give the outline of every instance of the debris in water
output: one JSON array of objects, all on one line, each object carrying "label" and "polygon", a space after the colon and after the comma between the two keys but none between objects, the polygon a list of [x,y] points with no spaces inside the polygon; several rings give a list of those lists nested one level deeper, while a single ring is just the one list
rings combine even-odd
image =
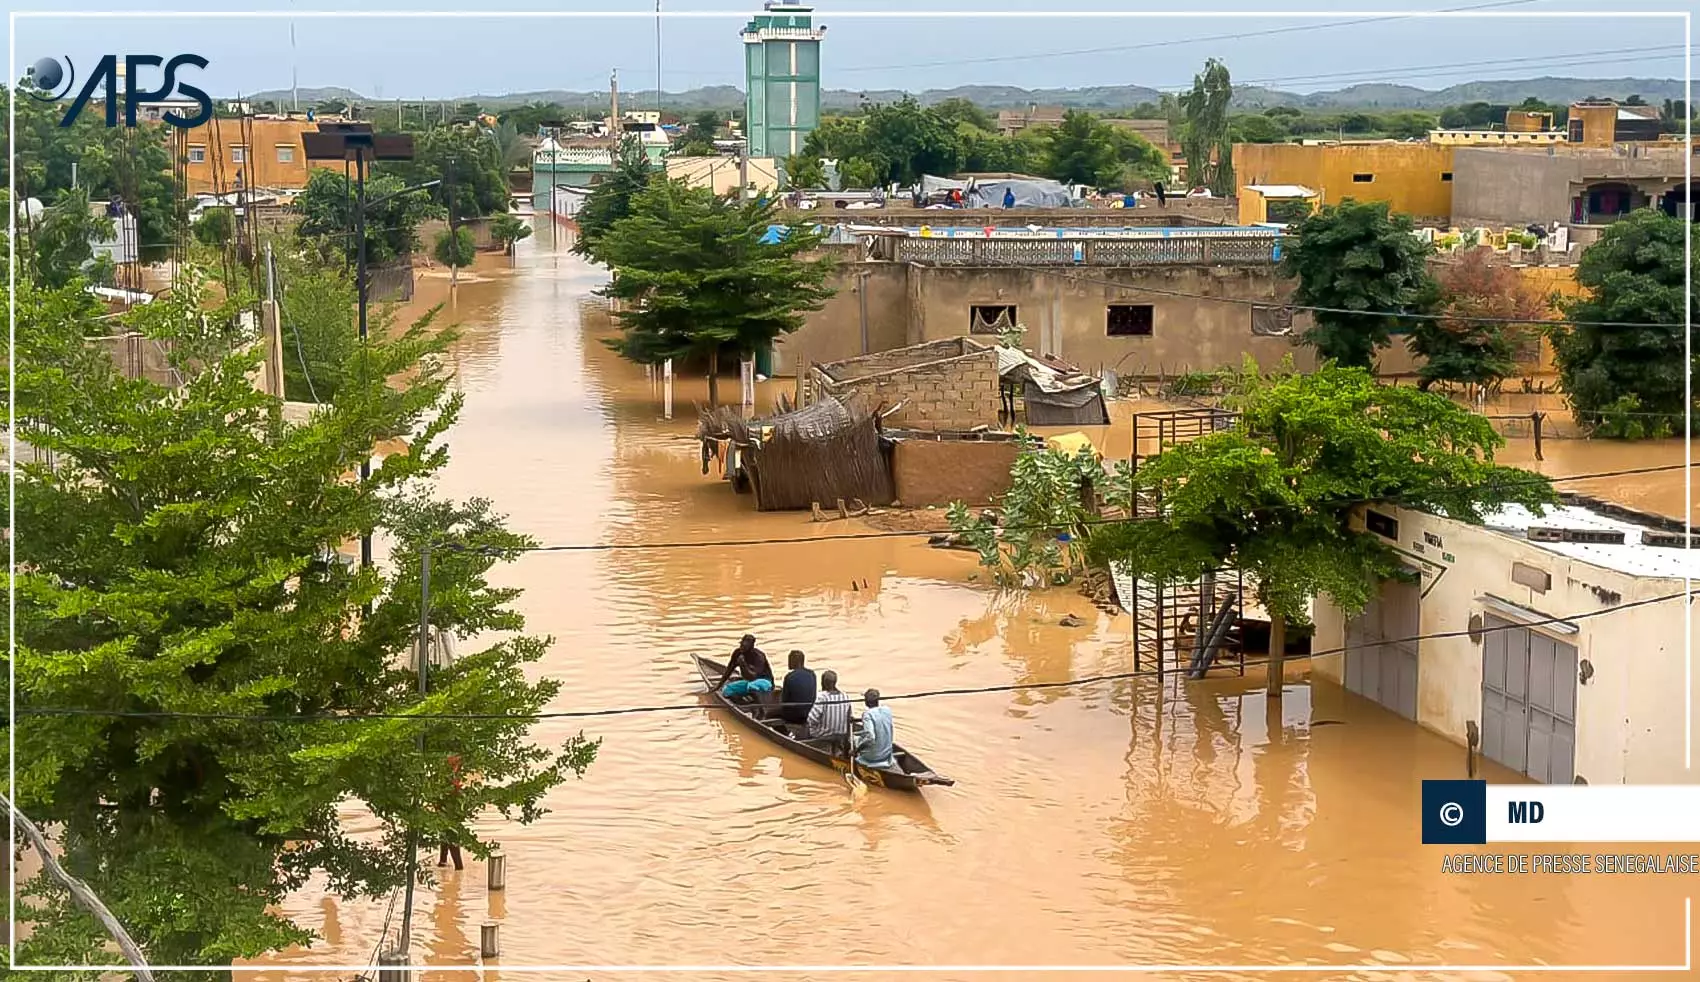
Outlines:
[{"label": "debris in water", "polygon": [[1077,627],[1085,625],[1085,620],[1071,613],[1064,616],[1059,622],[1059,626],[1068,627]]}]

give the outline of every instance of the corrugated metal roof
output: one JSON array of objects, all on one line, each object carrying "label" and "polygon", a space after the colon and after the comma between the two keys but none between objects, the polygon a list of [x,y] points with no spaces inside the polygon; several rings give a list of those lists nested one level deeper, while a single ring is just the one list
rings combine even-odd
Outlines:
[{"label": "corrugated metal roof", "polygon": [[1668,578],[1700,577],[1700,550],[1648,545],[1642,543],[1642,534],[1655,530],[1626,521],[1610,517],[1581,506],[1564,506],[1548,509],[1547,515],[1537,517],[1525,507],[1512,505],[1486,516],[1485,527],[1525,538],[1531,527],[1564,528],[1624,532],[1624,543],[1620,545],[1561,542],[1530,542],[1535,546],[1553,553],[1604,568],[1637,576]]}]

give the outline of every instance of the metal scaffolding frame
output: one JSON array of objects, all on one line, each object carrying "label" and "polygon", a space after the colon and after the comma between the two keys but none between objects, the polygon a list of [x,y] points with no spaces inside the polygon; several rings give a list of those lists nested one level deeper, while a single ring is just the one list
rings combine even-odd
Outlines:
[{"label": "metal scaffolding frame", "polygon": [[[1224,566],[1195,581],[1144,581],[1134,577],[1128,606],[1133,622],[1132,635],[1135,672],[1154,669],[1160,685],[1170,673],[1201,679],[1210,667],[1225,659],[1233,661],[1241,677],[1245,671],[1239,622],[1243,612],[1245,585],[1240,570]],[[1150,459],[1169,447],[1232,427],[1236,417],[1232,412],[1210,407],[1136,413],[1132,419],[1133,432],[1132,467],[1136,473],[1142,458]],[[1160,493],[1136,492],[1129,506],[1134,520],[1158,516],[1162,507]],[[1206,665],[1205,653],[1214,639],[1214,654]]]}]

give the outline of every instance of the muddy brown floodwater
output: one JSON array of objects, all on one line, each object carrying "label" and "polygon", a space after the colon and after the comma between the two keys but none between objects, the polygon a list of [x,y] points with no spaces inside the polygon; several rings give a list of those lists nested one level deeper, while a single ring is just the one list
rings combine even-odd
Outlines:
[{"label": "muddy brown floodwater", "polygon": [[[1285,698],[1271,710],[1254,679],[1227,679],[1165,692],[1151,680],[894,701],[899,739],[959,783],[918,797],[875,791],[852,799],[838,775],[789,756],[710,710],[540,722],[535,739],[558,742],[581,729],[604,742],[591,770],[550,794],[548,816],[527,828],[491,818],[481,827],[509,856],[506,895],[486,895],[482,862],[419,891],[412,946],[433,965],[475,965],[481,923],[500,921],[503,965],[789,965],[1340,964],[1375,960],[1414,965],[1681,963],[1684,956],[1684,877],[1445,876],[1441,850],[1418,843],[1419,779],[1465,776],[1464,751],[1336,688],[1310,687],[1298,662]],[[888,693],[1046,682],[1131,670],[1129,626],[1069,591],[1003,597],[970,580],[972,557],[929,549],[922,539],[879,538],[817,543],[530,554],[499,572],[500,582],[520,587],[529,631],[555,638],[538,671],[563,681],[553,710],[586,710],[694,701],[690,652],[724,653],[748,630],[774,658],[801,647],[815,669],[836,668],[850,692],[876,685]],[[802,514],[756,514],[750,500],[699,474],[690,388],[681,381],[672,422],[643,372],[602,346],[611,322],[590,294],[605,275],[551,245],[548,230],[522,246],[513,271],[461,286],[451,318],[464,326],[455,362],[467,398],[442,486],[448,495],[490,497],[516,527],[547,543],[621,544],[815,536],[853,530],[849,523],[814,524]],[[370,963],[387,915],[384,901],[337,902],[308,889],[286,911],[324,938],[310,949],[279,953],[267,978],[306,977],[286,965]],[[1388,974],[1346,967],[1304,978],[1510,978],[1514,972]],[[588,970],[523,977],[608,978],[613,973]],[[1085,618],[1079,629],[1056,626],[1066,612]],[[484,978],[521,977],[491,964]]]}]

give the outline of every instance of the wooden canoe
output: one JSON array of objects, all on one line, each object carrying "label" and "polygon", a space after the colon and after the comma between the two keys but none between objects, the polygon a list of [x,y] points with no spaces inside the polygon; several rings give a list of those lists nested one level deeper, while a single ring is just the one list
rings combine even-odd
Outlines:
[{"label": "wooden canoe", "polygon": [[[725,672],[726,664],[698,655],[693,656],[700,676],[711,698],[745,724],[776,744],[801,756],[834,769],[841,773],[853,766],[856,776],[869,785],[895,790],[918,792],[925,785],[952,786],[954,781],[935,772],[917,757],[900,746],[894,744],[894,757],[897,767],[875,768],[832,753],[823,741],[812,741],[793,733],[793,726],[778,718],[766,719],[755,715],[761,704],[743,704],[730,700],[721,693],[715,684]],[[776,689],[768,701],[777,704],[778,694]],[[860,726],[860,720],[852,718],[852,731]]]}]

